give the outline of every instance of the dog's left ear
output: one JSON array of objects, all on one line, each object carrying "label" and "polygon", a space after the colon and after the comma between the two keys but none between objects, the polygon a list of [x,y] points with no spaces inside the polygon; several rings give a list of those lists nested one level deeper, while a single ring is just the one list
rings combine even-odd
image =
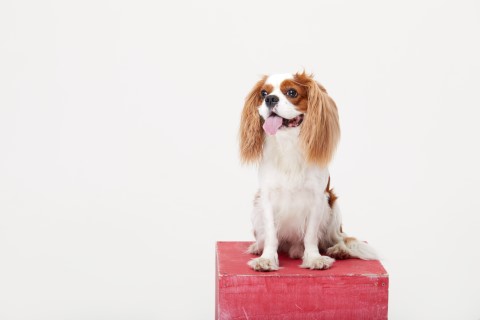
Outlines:
[{"label": "dog's left ear", "polygon": [[261,89],[265,82],[267,77],[265,75],[261,80],[257,82],[248,95],[245,100],[245,104],[242,113],[239,133],[240,143],[240,155],[242,163],[253,163],[257,162],[261,159],[264,140],[264,133],[262,127],[262,121],[257,108],[262,104],[262,98],[260,93]]},{"label": "dog's left ear", "polygon": [[310,76],[304,74],[297,74],[297,77],[302,77],[301,82],[306,85],[308,92],[308,100],[307,109],[300,134],[300,138],[306,153],[307,160],[311,163],[321,166],[325,166],[331,161],[340,137],[340,133],[339,120],[337,108],[333,99],[329,97],[324,87],[319,84]]}]

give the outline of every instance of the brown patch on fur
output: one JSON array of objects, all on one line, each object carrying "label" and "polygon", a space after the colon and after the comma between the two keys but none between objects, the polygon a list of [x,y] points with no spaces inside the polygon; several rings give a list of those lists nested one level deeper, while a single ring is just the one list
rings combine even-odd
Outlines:
[{"label": "brown patch on fur", "polygon": [[307,93],[307,104],[306,109],[303,105],[301,110],[305,109],[305,117],[300,132],[300,139],[306,152],[307,160],[320,166],[326,166],[332,158],[340,136],[340,132],[338,114],[337,108],[333,100],[329,97],[325,88],[312,79],[314,77],[303,72],[294,75],[294,82],[305,89]]},{"label": "brown patch on fur", "polygon": [[[261,91],[263,90],[267,91],[268,94],[272,92],[274,88],[271,84],[264,84],[259,92],[260,96],[261,95]],[[262,98],[263,100],[263,97]]]},{"label": "brown patch on fur", "polygon": [[343,260],[352,258],[352,256],[347,252],[341,249],[336,247],[332,247],[327,250],[327,255],[337,260]]},{"label": "brown patch on fur", "polygon": [[341,241],[335,245],[327,249],[326,254],[329,256],[339,260],[353,258],[353,257],[349,252],[348,245],[352,242],[358,241],[353,237],[343,237],[343,242]]},{"label": "brown patch on fur", "polygon": [[[283,81],[280,86],[281,91],[290,102],[296,106],[298,111],[305,113],[307,109],[308,101],[308,94],[305,86],[303,86],[293,80],[288,79]],[[297,92],[297,97],[294,98],[287,95],[288,89],[295,89]]]},{"label": "brown patch on fur", "polygon": [[[333,188],[330,188],[330,177],[329,175],[327,186],[325,190],[329,195],[329,199],[328,201],[330,208],[332,208],[335,202],[338,198],[336,194],[333,192]],[[340,231],[342,228],[343,227],[340,227]]]},{"label": "brown patch on fur", "polygon": [[349,243],[357,241],[357,239],[353,237],[346,237],[343,239],[345,244],[348,246]]},{"label": "brown patch on fur", "polygon": [[242,113],[239,133],[240,141],[240,155],[242,163],[254,163],[259,161],[262,155],[264,137],[264,133],[262,127],[262,121],[257,109],[261,105],[263,98],[260,93],[268,76],[263,76],[261,80],[257,82],[246,98],[244,107]]}]

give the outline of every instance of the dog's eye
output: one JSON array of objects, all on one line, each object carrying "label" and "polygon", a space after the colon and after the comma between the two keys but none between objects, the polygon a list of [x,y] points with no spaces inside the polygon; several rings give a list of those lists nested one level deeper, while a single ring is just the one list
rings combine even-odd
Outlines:
[{"label": "dog's eye", "polygon": [[293,98],[297,97],[298,94],[296,90],[294,89],[290,89],[287,91],[287,95]]},{"label": "dog's eye", "polygon": [[265,97],[269,94],[268,93],[266,90],[262,90],[261,92],[261,96],[264,97]]}]

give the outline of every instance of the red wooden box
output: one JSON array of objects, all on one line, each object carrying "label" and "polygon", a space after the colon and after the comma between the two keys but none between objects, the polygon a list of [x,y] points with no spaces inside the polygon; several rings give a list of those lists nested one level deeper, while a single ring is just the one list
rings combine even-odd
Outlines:
[{"label": "red wooden box", "polygon": [[218,242],[216,250],[216,319],[333,319],[337,320],[346,319],[387,319],[388,305],[388,274],[379,261],[365,261],[357,259],[342,260],[336,261],[329,270],[308,270],[300,268],[301,260],[295,260],[283,255],[279,256],[281,270],[270,272],[258,272],[251,270],[246,263],[255,256],[245,252],[251,242]]}]

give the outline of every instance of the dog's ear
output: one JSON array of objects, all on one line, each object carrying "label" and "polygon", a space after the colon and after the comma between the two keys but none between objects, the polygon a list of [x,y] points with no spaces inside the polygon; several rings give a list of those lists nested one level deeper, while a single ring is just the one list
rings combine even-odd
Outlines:
[{"label": "dog's ear", "polygon": [[262,120],[259,114],[258,109],[262,102],[262,99],[260,91],[265,82],[267,77],[265,75],[261,80],[257,82],[246,98],[244,107],[242,112],[239,135],[240,139],[240,155],[242,163],[253,163],[257,162],[261,159],[264,140],[264,133],[262,127]]},{"label": "dog's ear", "polygon": [[301,78],[298,81],[305,85],[308,91],[308,101],[305,116],[300,133],[300,139],[306,153],[307,160],[311,163],[321,166],[325,166],[331,161],[340,137],[339,121],[337,108],[333,99],[329,97],[324,87],[316,82],[310,75],[306,75],[304,71],[303,74],[298,74],[295,76]]}]

